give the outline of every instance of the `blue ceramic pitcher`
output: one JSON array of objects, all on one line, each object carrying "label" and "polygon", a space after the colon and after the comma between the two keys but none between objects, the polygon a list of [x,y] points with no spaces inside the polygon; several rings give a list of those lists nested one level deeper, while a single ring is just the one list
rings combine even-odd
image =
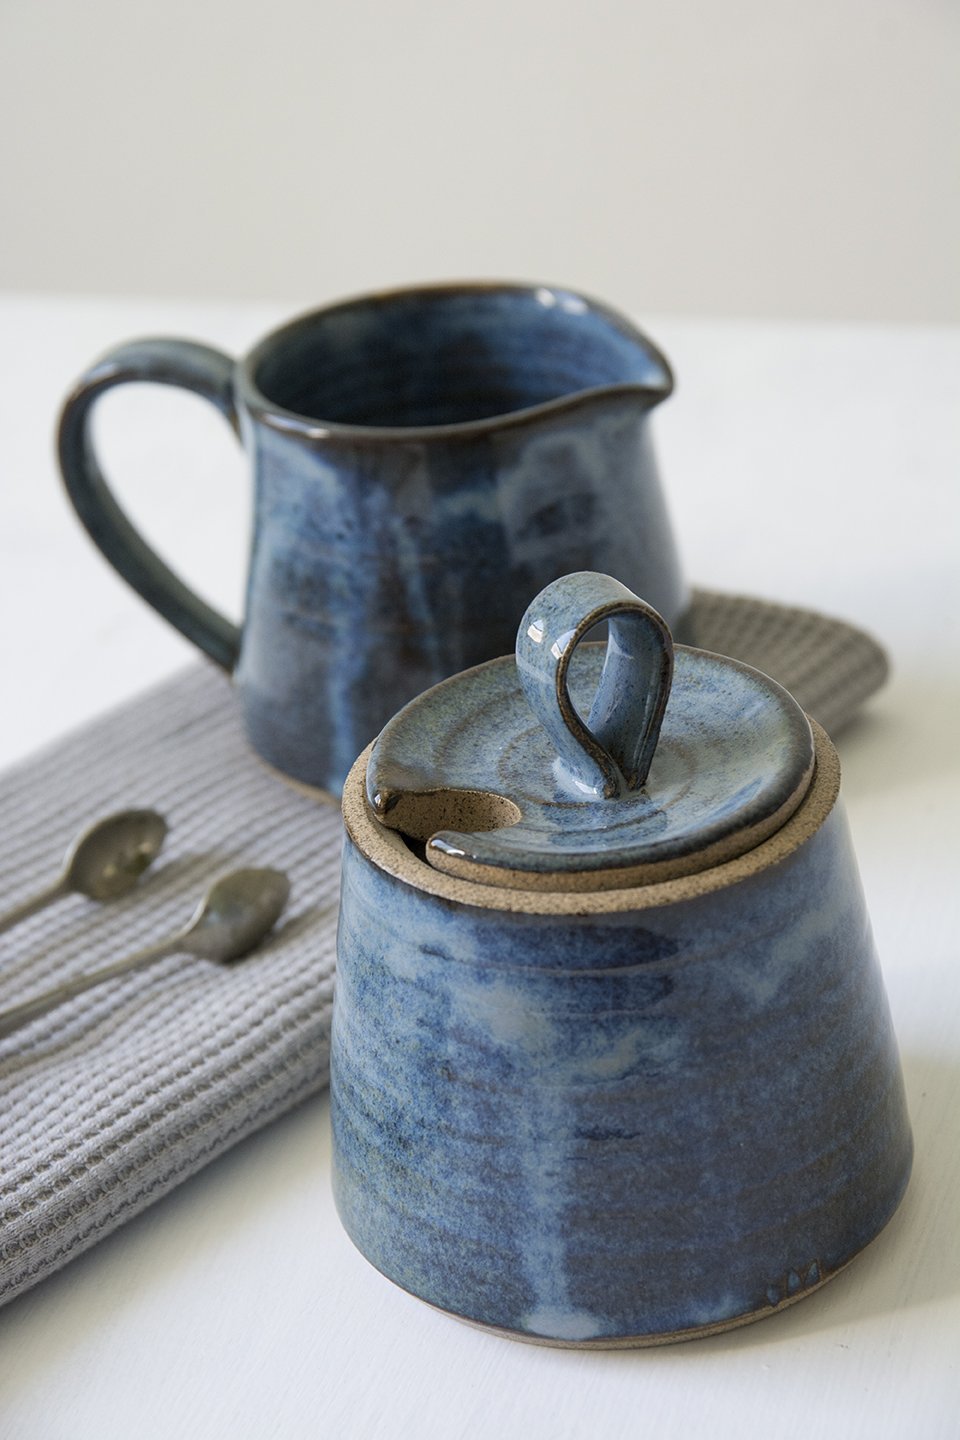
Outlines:
[{"label": "blue ceramic pitcher", "polygon": [[[470,284],[371,295],[307,315],[271,333],[242,361],[185,340],[142,340],[111,351],[87,372],[63,407],[59,457],[68,494],[100,550],[143,598],[235,677],[250,742],[265,760],[295,779],[337,794],[354,757],[401,705],[442,678],[511,649],[516,617],[531,594],[565,570],[600,569],[618,574],[676,625],[688,602],[658,480],[647,418],[673,388],[669,366],[656,347],[616,312],[570,291],[535,286]],[[100,472],[90,434],[91,412],[103,391],[131,380],[179,385],[211,400],[238,434],[251,459],[256,489],[245,619],[239,628],[209,608],[164,565],[119,509]]]}]

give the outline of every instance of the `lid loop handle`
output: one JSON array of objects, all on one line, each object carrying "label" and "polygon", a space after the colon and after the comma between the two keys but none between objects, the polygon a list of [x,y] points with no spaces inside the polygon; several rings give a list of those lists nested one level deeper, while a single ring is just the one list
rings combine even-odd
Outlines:
[{"label": "lid loop handle", "polygon": [[[587,571],[567,575],[546,586],[526,610],[519,628],[516,647],[517,668],[529,706],[550,737],[558,756],[556,775],[563,787],[579,795],[613,798],[643,788],[652,762],[671,685],[673,669],[673,643],[669,627],[659,613],[611,576]],[[608,625],[607,648],[598,689],[585,722],[568,694],[568,669],[576,647],[589,630],[604,620]]]}]

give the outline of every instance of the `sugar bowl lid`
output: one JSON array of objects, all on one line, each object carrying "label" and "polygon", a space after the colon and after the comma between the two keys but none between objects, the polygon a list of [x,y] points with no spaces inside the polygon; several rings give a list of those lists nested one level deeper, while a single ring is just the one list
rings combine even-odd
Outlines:
[{"label": "sugar bowl lid", "polygon": [[[387,724],[372,748],[366,774],[367,801],[379,822],[402,833],[436,870],[481,883],[531,890],[584,890],[622,888],[691,874],[742,855],[777,831],[796,810],[810,786],[815,748],[808,720],[791,696],[768,677],[732,659],[674,644],[667,624],[659,614],[611,576],[581,571],[550,583],[531,604],[519,626],[516,653],[453,676],[413,700]],[[606,622],[607,642],[585,640],[589,630]]]}]

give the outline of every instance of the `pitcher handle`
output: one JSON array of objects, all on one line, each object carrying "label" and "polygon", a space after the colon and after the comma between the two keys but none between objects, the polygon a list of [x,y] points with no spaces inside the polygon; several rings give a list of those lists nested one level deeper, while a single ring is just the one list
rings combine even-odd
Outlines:
[{"label": "pitcher handle", "polygon": [[239,438],[239,422],[234,398],[232,358],[211,347],[178,339],[145,339],[115,347],[86,371],[64,403],[59,423],[58,454],[65,487],[80,520],[107,560],[143,599],[225,670],[233,672],[240,649],[240,630],[184,584],[144,540],[113,497],[98,463],[91,432],[92,411],[99,397],[114,386],[134,382],[149,382],[182,387],[205,398],[223,415]]}]

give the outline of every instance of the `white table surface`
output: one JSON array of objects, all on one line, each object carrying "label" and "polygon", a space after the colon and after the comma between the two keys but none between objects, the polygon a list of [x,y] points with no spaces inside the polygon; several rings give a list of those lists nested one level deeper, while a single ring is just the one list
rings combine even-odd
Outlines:
[{"label": "white table surface", "polygon": [[[0,1311],[0,1436],[5,1440],[109,1440],[113,1437],[522,1437],[751,1436],[929,1439],[960,1436],[960,985],[956,813],[960,805],[958,619],[960,612],[960,331],[945,329],[674,321],[636,316],[663,345],[678,370],[679,389],[654,422],[660,459],[689,575],[698,583],[816,606],[871,628],[891,649],[893,680],[840,739],[845,795],[904,1061],[918,1156],[906,1201],[883,1235],[832,1285],[778,1317],[725,1336],[649,1352],[581,1353],[510,1344],[444,1318],[391,1286],[362,1261],[341,1232],[331,1200],[328,1101],[320,1097],[242,1145],[59,1274]],[[77,374],[110,343],[144,333],[181,333],[239,350],[291,307],[11,297],[0,301],[3,459],[0,487],[0,631],[5,689],[0,715],[0,764],[5,764],[189,661],[191,650],[114,577],[75,522],[57,482],[51,437],[59,400]],[[103,452],[125,503],[187,576],[236,615],[242,590],[249,502],[245,462],[222,421],[192,396],[138,388],[108,396],[102,407]]]}]

